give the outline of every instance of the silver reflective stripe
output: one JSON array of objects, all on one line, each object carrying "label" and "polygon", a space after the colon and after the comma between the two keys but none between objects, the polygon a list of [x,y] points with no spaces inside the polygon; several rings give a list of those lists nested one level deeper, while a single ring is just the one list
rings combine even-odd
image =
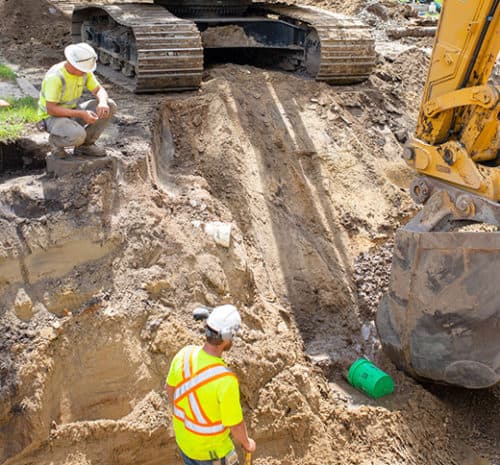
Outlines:
[{"label": "silver reflective stripe", "polygon": [[[204,424],[208,424],[202,412],[201,407],[194,393],[190,393],[188,396],[190,408],[195,418],[199,423]],[[184,362],[185,380],[191,376],[191,369],[190,362],[192,357],[195,358],[199,354],[200,348],[191,348],[185,352],[184,358]]]},{"label": "silver reflective stripe", "polygon": [[[61,99],[62,99],[66,91],[66,87],[67,87],[65,79],[63,74],[60,69],[56,69],[49,74],[56,74],[59,78],[62,84]],[[69,101],[61,101],[60,104],[65,105],[76,105],[80,99],[80,96]],[[83,74],[83,89],[87,88],[86,87],[87,81],[87,74]],[[46,97],[43,91],[43,87],[42,85],[41,95],[46,101]],[[47,111],[45,106],[41,105],[39,106],[45,111]]]},{"label": "silver reflective stripe", "polygon": [[182,420],[185,426],[189,429],[197,433],[204,434],[217,434],[222,432],[227,428],[221,424],[217,424],[212,426],[208,426],[198,425],[187,418],[184,411],[174,406],[174,414],[178,419]]},{"label": "silver reflective stripe", "polygon": [[189,380],[180,385],[175,391],[174,396],[174,401],[185,394],[188,391],[195,388],[200,384],[218,375],[231,372],[224,366],[220,365],[221,366],[216,366],[197,374]]},{"label": "silver reflective stripe", "polygon": [[188,396],[189,400],[189,404],[192,412],[193,412],[195,419],[199,422],[197,423],[206,424],[208,423],[203,415],[201,411],[201,408],[194,393],[190,393]]}]

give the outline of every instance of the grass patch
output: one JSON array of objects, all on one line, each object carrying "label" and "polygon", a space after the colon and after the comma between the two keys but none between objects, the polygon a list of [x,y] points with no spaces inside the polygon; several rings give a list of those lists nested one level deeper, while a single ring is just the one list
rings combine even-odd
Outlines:
[{"label": "grass patch", "polygon": [[38,109],[38,101],[30,97],[25,97],[18,99],[5,99],[10,103],[9,107],[0,108],[0,140],[9,140],[17,138],[21,133],[26,124],[39,122],[40,118],[37,113]]},{"label": "grass patch", "polygon": [[12,81],[16,80],[16,75],[14,71],[12,70],[7,66],[1,63],[0,64],[0,80],[3,80]]}]

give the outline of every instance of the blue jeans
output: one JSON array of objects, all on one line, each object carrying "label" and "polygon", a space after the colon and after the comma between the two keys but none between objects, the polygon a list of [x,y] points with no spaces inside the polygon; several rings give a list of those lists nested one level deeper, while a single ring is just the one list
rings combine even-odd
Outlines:
[{"label": "blue jeans", "polygon": [[[211,460],[198,460],[192,459],[187,456],[179,449],[178,449],[181,456],[183,460],[185,465],[213,465],[215,461]],[[219,464],[224,465],[226,464],[225,456],[224,458],[219,459],[215,462],[221,463]],[[229,456],[231,453],[227,455]]]}]

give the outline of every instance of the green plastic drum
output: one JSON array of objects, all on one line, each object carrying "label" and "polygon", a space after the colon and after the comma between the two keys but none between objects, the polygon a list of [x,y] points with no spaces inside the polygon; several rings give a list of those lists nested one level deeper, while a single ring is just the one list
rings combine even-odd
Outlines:
[{"label": "green plastic drum", "polygon": [[394,380],[387,374],[378,368],[365,358],[361,358],[354,362],[349,369],[348,374],[348,380],[350,384],[366,393],[369,397],[378,398],[390,394],[394,392]]}]

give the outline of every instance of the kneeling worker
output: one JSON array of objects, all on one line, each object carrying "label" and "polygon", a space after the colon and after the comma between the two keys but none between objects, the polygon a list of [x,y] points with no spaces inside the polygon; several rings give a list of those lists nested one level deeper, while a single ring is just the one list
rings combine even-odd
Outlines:
[{"label": "kneeling worker", "polygon": [[[95,143],[103,131],[109,124],[116,110],[116,105],[109,97],[106,91],[98,82],[93,72],[96,68],[97,54],[91,46],[85,43],[79,43],[67,46],[64,51],[66,60],[55,65],[46,73],[42,83],[39,101],[39,114],[44,120],[45,129],[50,133],[49,142],[52,147],[52,155],[61,158],[66,157],[65,147],[75,147],[74,155],[106,156],[104,148],[97,147]],[[85,88],[89,90],[98,99],[78,103]]]},{"label": "kneeling worker", "polygon": [[185,465],[233,465],[239,462],[230,434],[248,452],[255,452],[256,444],[248,435],[240,403],[239,384],[236,375],[229,370],[221,357],[223,352],[229,350],[241,324],[241,318],[236,308],[232,305],[222,305],[213,309],[206,322],[206,340],[203,347],[191,345],[184,348],[176,354],[171,364],[167,378],[166,390],[173,410],[173,423],[176,441]]}]

